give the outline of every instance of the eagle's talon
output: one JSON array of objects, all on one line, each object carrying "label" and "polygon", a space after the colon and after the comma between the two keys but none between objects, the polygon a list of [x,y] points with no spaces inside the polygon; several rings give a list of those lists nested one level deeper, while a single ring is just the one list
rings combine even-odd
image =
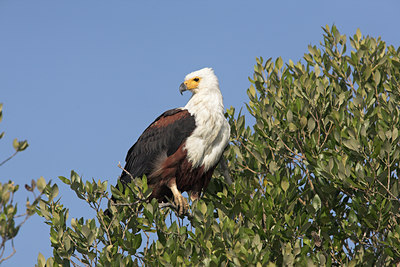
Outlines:
[{"label": "eagle's talon", "polygon": [[186,214],[189,209],[189,206],[186,199],[181,195],[176,195],[174,199],[175,199],[175,204],[177,205],[178,211],[179,216]]}]

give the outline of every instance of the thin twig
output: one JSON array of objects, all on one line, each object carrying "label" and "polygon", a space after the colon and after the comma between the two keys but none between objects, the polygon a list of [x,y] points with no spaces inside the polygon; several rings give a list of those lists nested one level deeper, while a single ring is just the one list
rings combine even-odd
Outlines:
[{"label": "thin twig", "polygon": [[298,199],[300,203],[304,206],[306,206],[306,204],[304,200],[303,200],[299,197]]},{"label": "thin twig", "polygon": [[129,175],[132,180],[134,180],[134,178],[131,173],[126,170],[121,166],[120,161],[117,166],[121,169],[127,174]]},{"label": "thin twig", "polygon": [[19,151],[15,151],[17,152],[13,152],[15,153],[13,154],[8,158],[4,160],[4,161],[0,163],[0,167],[1,166],[14,157]]},{"label": "thin twig", "polygon": [[[0,264],[5,261],[12,257],[16,252],[16,251],[13,240],[12,238],[11,241],[13,252],[9,255],[3,259],[0,260]],[[3,255],[5,247],[3,247],[5,244],[5,242],[2,242],[3,252],[2,250],[1,256]]]},{"label": "thin twig", "polygon": [[380,179],[375,179],[387,192],[393,199],[393,200],[397,200],[400,204],[400,199],[393,195],[388,188],[386,188],[384,184],[380,181],[378,180]]},{"label": "thin twig", "polygon": [[387,177],[388,175],[387,180],[388,178],[387,184],[387,188],[389,191],[390,187],[391,175],[390,166],[391,168],[390,159],[390,155],[388,152],[387,159],[387,163],[388,173]]},{"label": "thin twig", "polygon": [[173,209],[177,209],[177,206],[174,204],[170,202],[164,203],[166,202],[161,202],[163,203],[159,203],[159,208],[164,208],[168,207]]},{"label": "thin twig", "polygon": [[[240,141],[237,141],[254,157],[256,160],[257,158],[257,156],[248,148],[244,142]],[[267,165],[267,164],[264,159],[264,164]],[[252,144],[253,146],[255,145],[253,144]]]},{"label": "thin twig", "polygon": [[144,250],[144,255],[146,255],[149,247],[149,242],[150,236],[146,233],[148,232],[144,231],[142,232],[146,235],[147,239],[146,246]]},{"label": "thin twig", "polygon": [[[376,170],[375,166],[373,166],[369,160],[367,160],[367,162],[369,165],[374,171],[374,180],[378,182],[392,198],[400,203],[400,199],[394,195],[393,194],[388,188],[386,188],[384,184],[380,181],[379,182],[379,178],[376,177],[375,170]],[[365,152],[366,151],[362,151],[365,158],[367,159],[369,158],[368,157]],[[379,191],[375,191],[378,193],[379,195]],[[391,176],[388,176],[388,180],[390,177]],[[387,197],[385,196],[384,196],[385,198]]]},{"label": "thin twig", "polygon": [[125,225],[125,229],[123,230],[122,241],[125,237],[126,231],[128,230],[128,226],[130,222],[134,215],[138,215],[134,213],[133,212],[127,221]]},{"label": "thin twig", "polygon": [[[305,159],[305,156],[303,155],[301,155],[295,152],[287,146],[287,144],[282,140],[281,140],[286,149],[294,155],[300,158],[301,159]],[[297,142],[297,139],[296,140]]]},{"label": "thin twig", "polygon": [[248,170],[254,174],[259,174],[259,173],[251,169],[247,166],[245,166],[242,164],[238,162],[236,163],[239,164],[243,169]]},{"label": "thin twig", "polygon": [[[112,245],[111,238],[109,231],[109,229],[110,228],[106,227],[105,221],[104,223],[103,216],[101,215],[97,217],[101,218],[100,219],[100,222],[103,226],[106,231],[107,236],[109,240],[109,244]],[[97,212],[98,214],[98,211]],[[110,224],[111,226],[111,223]]]},{"label": "thin twig", "polygon": [[326,134],[324,139],[321,145],[320,144],[320,148],[321,150],[323,146],[324,146],[327,139],[333,129],[333,125],[334,126],[332,122],[329,127],[328,132],[325,132],[325,134]]},{"label": "thin twig", "polygon": [[309,172],[307,168],[305,169],[307,176],[307,178],[309,182],[311,188],[314,193],[315,191],[314,186],[312,180],[311,180]]},{"label": "thin twig", "polygon": [[[86,264],[76,255],[74,253],[72,256],[77,259],[77,260],[85,265],[86,266],[90,266]],[[76,247],[80,247],[78,245],[73,239],[70,235],[67,235],[69,239],[73,242]],[[90,262],[87,257],[87,256],[81,253],[82,255],[85,259],[86,260],[89,262]],[[70,262],[74,263],[73,261]],[[62,246],[64,247],[63,244]]]}]

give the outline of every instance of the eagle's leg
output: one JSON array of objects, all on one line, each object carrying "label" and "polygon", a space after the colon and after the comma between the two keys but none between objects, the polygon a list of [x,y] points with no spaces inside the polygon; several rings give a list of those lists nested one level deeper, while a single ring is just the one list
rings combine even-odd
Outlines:
[{"label": "eagle's leg", "polygon": [[189,207],[189,206],[186,199],[184,198],[178,189],[176,184],[176,180],[174,179],[172,179],[168,185],[173,194],[175,203],[178,207],[178,211],[179,215],[183,215],[184,214],[188,211]]}]

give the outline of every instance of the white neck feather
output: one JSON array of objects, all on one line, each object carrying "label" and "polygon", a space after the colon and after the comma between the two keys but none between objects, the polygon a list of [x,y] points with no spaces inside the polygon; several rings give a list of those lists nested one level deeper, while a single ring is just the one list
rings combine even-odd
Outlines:
[{"label": "white neck feather", "polygon": [[205,171],[206,171],[211,167],[218,163],[224,149],[229,141],[230,129],[229,125],[224,116],[223,98],[217,83],[214,88],[207,88],[207,90],[200,90],[193,95],[184,108],[188,110],[195,117],[196,123],[196,128],[190,137],[186,140],[186,147],[189,160],[194,168],[204,165]]},{"label": "white neck feather", "polygon": [[223,100],[222,95],[219,90],[214,90],[211,92],[204,93],[200,92],[192,95],[192,96],[184,108],[188,110],[192,114],[207,113],[208,116],[212,116],[222,112],[223,115],[224,109]]}]

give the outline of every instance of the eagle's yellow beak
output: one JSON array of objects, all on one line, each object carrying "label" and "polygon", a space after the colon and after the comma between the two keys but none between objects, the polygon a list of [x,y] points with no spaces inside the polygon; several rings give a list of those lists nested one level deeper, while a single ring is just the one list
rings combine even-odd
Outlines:
[{"label": "eagle's yellow beak", "polygon": [[181,94],[182,95],[184,91],[188,90],[187,89],[187,87],[185,83],[182,83],[179,88],[179,90]]}]

